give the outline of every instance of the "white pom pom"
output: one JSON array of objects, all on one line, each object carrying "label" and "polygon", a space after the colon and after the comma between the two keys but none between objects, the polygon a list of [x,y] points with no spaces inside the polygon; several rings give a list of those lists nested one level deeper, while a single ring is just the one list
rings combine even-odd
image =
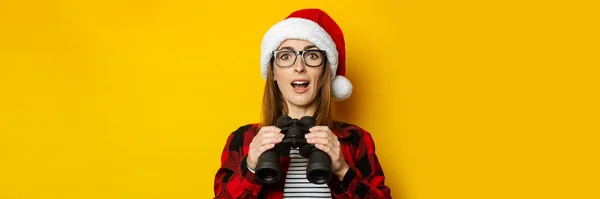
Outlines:
[{"label": "white pom pom", "polygon": [[351,83],[348,79],[343,76],[337,75],[332,83],[332,89],[333,97],[337,100],[342,101],[348,99],[352,93],[353,87]]}]

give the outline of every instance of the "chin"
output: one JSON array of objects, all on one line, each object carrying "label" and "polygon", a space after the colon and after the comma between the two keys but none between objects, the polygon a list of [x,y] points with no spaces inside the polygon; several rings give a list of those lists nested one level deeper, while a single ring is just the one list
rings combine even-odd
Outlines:
[{"label": "chin", "polygon": [[292,93],[292,96],[289,97],[285,97],[288,102],[296,106],[303,107],[309,106],[314,100],[315,99],[311,99],[312,94],[308,93],[304,93],[303,95],[297,95],[296,93]]}]

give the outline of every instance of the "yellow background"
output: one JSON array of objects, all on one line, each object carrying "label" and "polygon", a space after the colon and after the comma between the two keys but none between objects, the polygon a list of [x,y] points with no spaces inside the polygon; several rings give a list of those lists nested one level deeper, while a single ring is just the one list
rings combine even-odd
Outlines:
[{"label": "yellow background", "polygon": [[93,198],[212,198],[214,177],[226,137],[239,126],[259,120],[263,82],[259,70],[260,42],[265,31],[294,10],[307,7],[320,7],[333,16],[345,32],[348,55],[348,76],[356,88],[351,99],[338,104],[340,119],[359,125],[372,133],[382,165],[394,198],[426,199],[457,198],[600,198],[598,151],[599,115],[599,6],[591,1],[287,1],[120,1],[114,0],[92,1],[58,0],[46,1],[0,0],[0,199],[60,198],[70,199]]}]

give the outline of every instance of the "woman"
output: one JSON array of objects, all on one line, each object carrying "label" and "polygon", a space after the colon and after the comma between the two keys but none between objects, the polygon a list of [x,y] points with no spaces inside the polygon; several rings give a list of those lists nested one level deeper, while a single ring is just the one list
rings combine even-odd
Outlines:
[{"label": "woman", "polygon": [[[214,187],[216,198],[368,198],[391,198],[389,189],[384,183],[384,175],[375,153],[374,143],[369,133],[355,125],[333,121],[331,108],[332,99],[346,100],[352,92],[352,85],[345,77],[345,47],[343,35],[337,24],[323,11],[316,9],[305,9],[294,12],[284,20],[274,25],[264,36],[261,47],[261,67],[262,77],[266,80],[263,101],[263,123],[242,126],[230,135],[224,148],[221,161],[222,165],[216,174]],[[284,134],[275,126],[278,118],[283,115],[298,119],[304,116],[312,116],[317,124],[305,135],[306,141],[327,154],[331,160],[332,179],[325,184],[313,184],[306,180],[306,158],[299,155],[297,149],[290,150],[289,156],[283,156],[280,160],[282,177],[277,184],[271,185],[259,183],[255,175],[255,171],[260,155],[282,141]]]}]

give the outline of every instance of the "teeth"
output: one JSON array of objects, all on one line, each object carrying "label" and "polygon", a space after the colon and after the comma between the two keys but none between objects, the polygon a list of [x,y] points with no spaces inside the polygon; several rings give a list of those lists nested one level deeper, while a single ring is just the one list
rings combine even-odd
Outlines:
[{"label": "teeth", "polygon": [[309,82],[303,81],[296,81],[292,82],[292,84],[306,84]]}]

